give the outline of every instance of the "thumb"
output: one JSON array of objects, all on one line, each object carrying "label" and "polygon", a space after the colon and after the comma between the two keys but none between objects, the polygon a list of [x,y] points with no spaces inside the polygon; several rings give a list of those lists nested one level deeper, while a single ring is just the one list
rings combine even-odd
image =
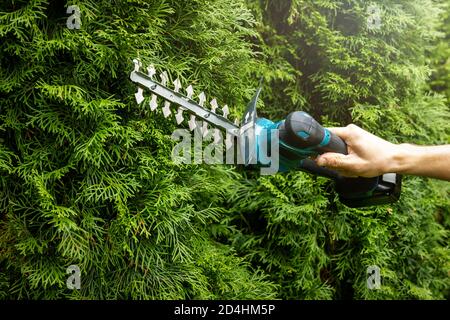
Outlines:
[{"label": "thumb", "polygon": [[342,154],[338,153],[326,153],[321,155],[316,159],[316,163],[320,166],[322,166],[338,170],[346,170],[351,171],[353,165],[349,156],[347,155]]}]

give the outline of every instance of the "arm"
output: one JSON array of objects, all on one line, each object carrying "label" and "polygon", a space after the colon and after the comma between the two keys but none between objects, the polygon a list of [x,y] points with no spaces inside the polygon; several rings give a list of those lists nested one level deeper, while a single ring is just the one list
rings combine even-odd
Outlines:
[{"label": "arm", "polygon": [[347,143],[348,149],[348,155],[332,153],[327,153],[320,156],[316,159],[317,165],[328,167],[338,171],[345,176],[375,177],[387,173],[396,173],[423,176],[450,181],[450,145],[436,146],[417,146],[409,144],[401,144],[397,145],[384,140],[354,125],[350,125],[343,128],[330,128],[329,130],[341,137]]}]

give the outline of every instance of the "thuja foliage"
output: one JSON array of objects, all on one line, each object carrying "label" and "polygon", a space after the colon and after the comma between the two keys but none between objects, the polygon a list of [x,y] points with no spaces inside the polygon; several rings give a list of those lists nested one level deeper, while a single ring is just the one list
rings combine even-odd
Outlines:
[{"label": "thuja foliage", "polygon": [[[279,295],[283,298],[330,299],[334,298],[373,299],[396,298],[446,298],[450,285],[448,273],[450,256],[448,242],[449,190],[448,184],[419,178],[405,177],[401,201],[394,205],[355,210],[347,208],[338,203],[328,182],[302,173],[289,174],[246,181],[237,186],[230,201],[236,213],[230,219],[236,226],[232,242],[239,252],[248,256],[256,266],[262,266],[282,288]],[[374,133],[393,142],[405,142],[421,144],[441,144],[449,141],[449,111],[443,97],[430,93],[425,94],[430,73],[425,52],[432,49],[431,44],[439,34],[436,30],[442,9],[436,1],[375,1],[381,12],[381,28],[368,28],[368,3],[364,1],[248,1],[258,20],[258,46],[265,61],[264,77],[268,83],[265,89],[265,114],[271,117],[282,117],[292,110],[307,110],[330,125],[344,125],[353,122]],[[380,267],[383,279],[381,290],[368,290],[366,270],[372,264]]]},{"label": "thuja foliage", "polygon": [[431,86],[434,91],[441,92],[445,94],[447,98],[447,101],[450,101],[450,1],[447,0],[445,10],[442,14],[440,31],[443,33],[443,37],[440,37],[437,42],[436,47],[430,52],[432,61],[432,65],[434,68],[434,72],[431,79]]},{"label": "thuja foliage", "polygon": [[[250,86],[241,76],[255,65],[251,45],[243,39],[254,37],[254,19],[242,2],[232,0],[164,1],[84,1],[72,2],[31,0],[27,1],[2,1],[0,5],[0,93],[1,176],[0,203],[1,220],[0,235],[0,290],[2,298],[115,298],[164,299],[197,298],[210,299],[275,298],[276,287],[259,268],[251,268],[245,259],[237,256],[231,246],[222,244],[211,238],[207,226],[222,218],[226,210],[220,205],[227,181],[235,175],[230,168],[182,167],[171,162],[173,122],[148,111],[148,104],[138,106],[134,98],[135,87],[128,79],[133,67],[132,59],[139,57],[145,66],[153,63],[160,72],[167,70],[174,77],[179,76],[184,83],[193,82],[197,91],[204,89],[237,104],[243,103]],[[80,8],[82,24],[79,30],[66,28],[66,7],[76,3]],[[81,290],[68,290],[66,268],[70,265],[78,265],[81,271]]]},{"label": "thuja foliage", "polygon": [[[9,1],[0,3],[0,298],[197,299],[271,299],[322,299],[445,298],[449,293],[449,185],[423,178],[405,178],[401,201],[394,205],[355,210],[340,204],[328,180],[294,172],[268,177],[227,166],[179,165],[171,161],[173,121],[149,111],[147,102],[138,106],[134,100],[135,86],[128,80],[133,58],[139,57],[145,66],[153,63],[159,71],[168,70],[172,81],[177,77],[232,107],[232,113],[240,115],[262,76],[265,84],[259,113],[272,119],[283,118],[293,110],[307,110],[328,125],[343,125],[353,122],[393,142],[432,144],[449,142],[449,113],[443,97],[428,91],[429,68],[426,53],[434,50],[443,9],[437,0],[375,1],[382,13],[381,29],[367,28],[367,1],[296,0],[286,1],[264,0],[169,0],[67,1]],[[66,267],[75,264],[81,268],[81,291],[66,288]],[[83,22],[79,31],[66,28],[67,6],[78,4]],[[366,268],[372,265],[381,267],[382,289],[368,290]]]}]

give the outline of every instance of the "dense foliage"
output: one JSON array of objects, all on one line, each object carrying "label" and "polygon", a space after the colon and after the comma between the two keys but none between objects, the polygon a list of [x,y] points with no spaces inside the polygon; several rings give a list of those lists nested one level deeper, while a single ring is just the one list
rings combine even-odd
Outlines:
[{"label": "dense foliage", "polygon": [[448,102],[450,102],[450,1],[447,0],[445,10],[442,15],[441,22],[441,27],[438,29],[443,33],[442,37],[439,37],[435,46],[430,50],[431,60],[431,65],[435,68],[431,78],[431,86],[434,91],[445,93]]},{"label": "dense foliage", "polygon": [[[435,46],[444,18],[443,1],[423,0],[374,1],[381,10],[381,28],[368,28],[368,2],[360,0],[188,0],[142,0],[92,1],[10,0],[0,3],[0,298],[199,299],[323,299],[448,298],[450,285],[449,210],[449,190],[448,183],[406,176],[401,201],[394,205],[351,210],[339,203],[328,180],[297,172],[266,177],[229,166],[184,165],[171,162],[173,121],[148,110],[148,104],[137,105],[134,99],[135,87],[129,80],[133,57],[139,57],[145,66],[153,63],[159,71],[168,70],[172,80],[179,76],[184,87],[193,82],[195,89],[230,105],[234,115],[240,115],[262,76],[264,84],[260,114],[272,119],[282,118],[294,110],[307,110],[329,125],[343,125],[353,122],[391,141],[424,144],[448,143],[450,138],[448,100],[429,90],[430,61],[439,67],[449,49]],[[75,264],[81,268],[81,291],[66,288],[66,267]],[[79,5],[83,24],[79,30],[66,28],[67,5]],[[372,264],[381,267],[382,289],[368,290],[366,268]],[[434,86],[448,80],[448,71],[434,74]],[[430,52],[441,58],[429,59]]]}]

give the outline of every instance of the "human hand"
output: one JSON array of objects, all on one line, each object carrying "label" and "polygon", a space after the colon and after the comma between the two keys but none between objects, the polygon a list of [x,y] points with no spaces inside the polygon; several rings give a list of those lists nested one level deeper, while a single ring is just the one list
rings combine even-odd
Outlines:
[{"label": "human hand", "polygon": [[316,158],[316,162],[319,166],[323,166],[339,172],[341,175],[349,177],[367,177],[365,178],[375,177],[391,171],[394,158],[397,152],[398,146],[380,138],[370,133],[355,125],[351,124],[346,127],[338,128],[328,128],[331,132],[337,135],[346,142],[348,149],[348,155],[336,153],[325,153]]}]

